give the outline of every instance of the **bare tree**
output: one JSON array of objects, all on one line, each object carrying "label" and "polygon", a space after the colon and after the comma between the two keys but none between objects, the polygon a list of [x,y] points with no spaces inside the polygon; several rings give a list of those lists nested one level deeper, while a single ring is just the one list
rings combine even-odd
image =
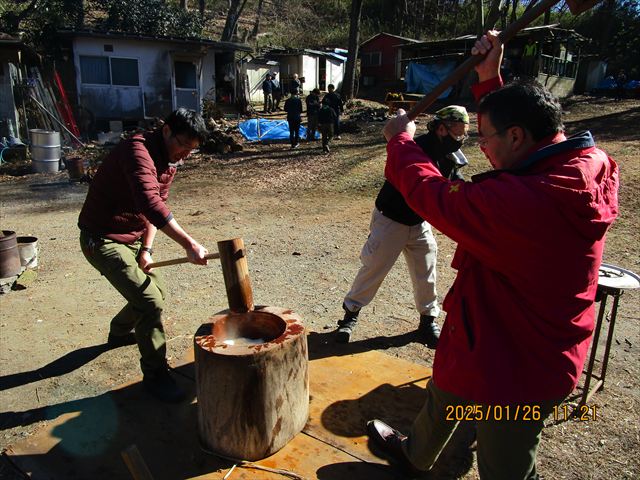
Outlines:
[{"label": "bare tree", "polygon": [[253,29],[249,37],[249,38],[253,40],[257,39],[257,38],[259,31],[259,27],[262,14],[263,2],[265,0],[258,0],[257,8],[256,13],[256,17]]},{"label": "bare tree", "polygon": [[237,25],[238,21],[247,2],[247,0],[229,0],[229,8],[224,28],[221,37],[221,41],[232,41]]},{"label": "bare tree", "polygon": [[342,87],[342,94],[345,99],[350,99],[354,97],[355,85],[355,69],[358,52],[361,16],[363,0],[352,0],[350,18],[350,29],[348,51],[347,61],[345,74]]}]

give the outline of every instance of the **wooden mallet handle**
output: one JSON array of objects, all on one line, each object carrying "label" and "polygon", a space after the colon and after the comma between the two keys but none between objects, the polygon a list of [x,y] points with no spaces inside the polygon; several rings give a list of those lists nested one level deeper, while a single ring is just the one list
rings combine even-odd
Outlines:
[{"label": "wooden mallet handle", "polygon": [[[177,258],[169,260],[161,261],[152,263],[147,266],[150,268],[155,268],[173,265],[185,263],[189,262],[189,257],[180,257],[182,258]],[[220,253],[211,253],[204,256],[205,259],[216,259],[220,258]]]}]

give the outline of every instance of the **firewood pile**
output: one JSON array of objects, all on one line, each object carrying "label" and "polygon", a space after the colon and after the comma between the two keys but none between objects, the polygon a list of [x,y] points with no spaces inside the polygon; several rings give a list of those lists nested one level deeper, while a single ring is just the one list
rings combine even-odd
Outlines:
[{"label": "firewood pile", "polygon": [[211,117],[207,121],[207,128],[209,132],[209,137],[200,147],[200,152],[205,153],[211,153],[226,154],[232,152],[242,151],[243,147],[238,138],[231,133],[237,132],[236,126],[222,118],[216,120]]},{"label": "firewood pile", "polygon": [[385,122],[388,118],[388,107],[376,102],[361,100],[354,100],[347,103],[347,112],[351,120],[359,122]]}]

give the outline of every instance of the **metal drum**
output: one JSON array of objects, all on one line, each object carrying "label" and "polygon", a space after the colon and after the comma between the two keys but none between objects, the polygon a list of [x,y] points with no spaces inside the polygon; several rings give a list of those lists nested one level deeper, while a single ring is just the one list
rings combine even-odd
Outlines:
[{"label": "metal drum", "polygon": [[40,129],[29,129],[31,141],[31,153],[34,173],[53,173],[58,172],[61,155],[60,133],[56,131],[51,131]]},{"label": "metal drum", "polygon": [[19,252],[18,250],[16,233],[12,231],[3,230],[0,239],[0,278],[8,278],[20,274],[21,270],[21,265]]}]

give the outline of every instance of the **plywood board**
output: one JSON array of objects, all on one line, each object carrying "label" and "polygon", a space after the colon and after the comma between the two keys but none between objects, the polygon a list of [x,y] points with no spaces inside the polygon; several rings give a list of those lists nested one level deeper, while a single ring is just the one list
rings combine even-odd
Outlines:
[{"label": "plywood board", "polygon": [[[27,414],[48,420],[37,434],[10,448],[6,453],[12,462],[35,479],[127,479],[131,477],[120,455],[121,451],[133,444],[137,446],[155,480],[172,479],[222,479],[233,464],[201,450],[197,437],[197,419],[193,363],[188,359],[177,370],[179,383],[191,393],[193,401],[175,405],[166,405],[149,398],[138,381],[101,395],[46,407]],[[368,450],[365,429],[366,421],[371,418],[381,418],[401,428],[407,428],[422,405],[424,387],[430,372],[427,368],[372,351],[351,354],[327,349],[315,349],[310,344],[310,417],[305,429],[280,451],[268,458],[255,463],[264,467],[288,470],[308,479],[393,479],[398,475]],[[234,470],[228,479],[282,479],[282,475],[243,467]]]}]

